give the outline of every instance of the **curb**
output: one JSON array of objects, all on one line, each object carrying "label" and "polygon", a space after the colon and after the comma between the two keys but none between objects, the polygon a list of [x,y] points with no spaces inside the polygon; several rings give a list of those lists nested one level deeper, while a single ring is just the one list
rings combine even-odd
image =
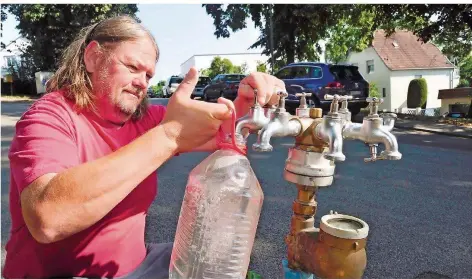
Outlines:
[{"label": "curb", "polygon": [[414,130],[432,133],[450,136],[464,138],[472,139],[472,135],[463,134],[459,134],[457,133],[440,131],[424,128],[411,127],[403,126],[399,126],[395,125],[394,127],[399,129],[408,130]]}]

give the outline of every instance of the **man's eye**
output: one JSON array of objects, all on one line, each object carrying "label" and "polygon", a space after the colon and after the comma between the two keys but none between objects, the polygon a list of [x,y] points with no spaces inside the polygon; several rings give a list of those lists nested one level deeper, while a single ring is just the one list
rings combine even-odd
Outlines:
[{"label": "man's eye", "polygon": [[128,65],[128,66],[131,70],[136,71],[138,70],[136,66],[132,65]]}]

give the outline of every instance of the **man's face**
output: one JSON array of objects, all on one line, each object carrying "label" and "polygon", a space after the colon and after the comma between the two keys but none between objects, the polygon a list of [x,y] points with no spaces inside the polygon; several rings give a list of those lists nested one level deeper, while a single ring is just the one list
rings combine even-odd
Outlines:
[{"label": "man's face", "polygon": [[97,104],[99,111],[102,117],[109,121],[116,123],[121,123],[129,119],[146,97],[148,84],[154,74],[156,61],[156,51],[153,44],[149,38],[143,38],[138,40],[124,42],[105,53],[97,54],[97,69],[92,75],[93,92],[98,96]]}]

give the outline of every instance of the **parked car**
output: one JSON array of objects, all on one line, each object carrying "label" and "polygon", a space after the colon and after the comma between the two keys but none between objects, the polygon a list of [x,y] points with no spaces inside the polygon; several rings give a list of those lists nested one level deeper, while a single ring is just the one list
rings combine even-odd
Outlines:
[{"label": "parked car", "polygon": [[209,101],[213,101],[219,98],[219,97],[223,97],[232,100],[236,98],[239,85],[240,81],[246,76],[242,74],[219,74],[212,80],[208,86],[204,88],[203,93],[203,99],[208,102]]},{"label": "parked car", "polygon": [[147,92],[148,97],[151,98],[155,98],[157,96],[157,92],[156,94],[151,87],[148,87]]},{"label": "parked car", "polygon": [[175,75],[173,75],[167,79],[163,87],[163,96],[164,98],[168,98],[171,97],[176,90],[180,83],[182,82],[183,78],[179,76]]},{"label": "parked car", "polygon": [[357,66],[332,64],[312,62],[302,62],[298,63],[292,63],[280,69],[274,76],[284,81],[287,91],[289,95],[286,99],[286,107],[292,113],[299,104],[299,99],[294,95],[302,91],[312,94],[310,101],[315,107],[322,108],[324,112],[329,111],[331,102],[324,99],[324,94],[352,95],[353,99],[349,101],[348,106],[353,116],[360,112],[361,108],[369,106],[366,100],[369,94],[369,84],[359,72]]},{"label": "parked car", "polygon": [[210,84],[211,80],[210,77],[204,76],[200,76],[198,81],[193,92],[192,93],[191,98],[199,97],[203,99],[203,90],[206,86]]}]

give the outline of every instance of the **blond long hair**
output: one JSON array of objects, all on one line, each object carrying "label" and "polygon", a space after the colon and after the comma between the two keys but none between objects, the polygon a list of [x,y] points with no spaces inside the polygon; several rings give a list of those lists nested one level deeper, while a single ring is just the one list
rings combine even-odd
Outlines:
[{"label": "blond long hair", "polygon": [[[60,90],[64,90],[66,97],[73,101],[78,110],[87,109],[96,109],[94,104],[95,96],[93,92],[93,86],[86,68],[84,61],[84,50],[91,41],[97,41],[103,49],[111,49],[120,43],[139,39],[146,36],[152,40],[156,50],[156,64],[159,57],[159,50],[155,39],[147,29],[130,16],[116,16],[102,21],[84,28],[79,33],[74,40],[63,52],[60,61],[59,68],[47,83],[47,92],[51,92]],[[146,111],[148,104],[147,93],[144,91],[144,99],[131,118],[135,119],[139,119]]]}]

